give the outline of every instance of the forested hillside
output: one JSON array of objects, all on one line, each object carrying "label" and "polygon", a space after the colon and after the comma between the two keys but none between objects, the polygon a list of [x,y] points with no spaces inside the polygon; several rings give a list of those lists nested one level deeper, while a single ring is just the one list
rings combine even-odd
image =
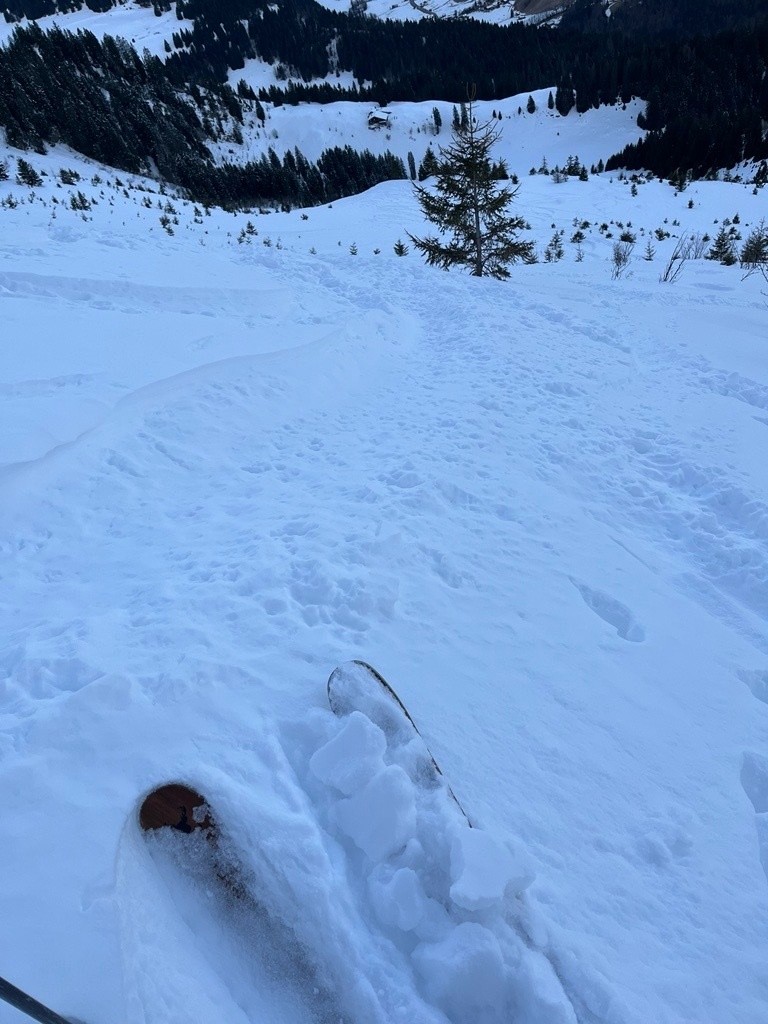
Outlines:
[{"label": "forested hillside", "polygon": [[[466,19],[396,22],[327,10],[311,0],[178,0],[179,28],[165,44],[165,60],[138,54],[128,46],[92,36],[22,30],[0,54],[0,121],[12,144],[34,148],[61,140],[84,153],[129,170],[153,168],[174,182],[194,187],[199,198],[228,196],[239,172],[228,172],[226,187],[213,169],[207,144],[233,131],[255,103],[325,102],[346,98],[385,103],[401,100],[464,100],[468,83],[475,83],[478,99],[499,99],[525,91],[556,86],[557,109],[562,115],[640,97],[649,103],[638,123],[649,135],[610,160],[608,167],[646,168],[658,174],[705,176],[746,159],[768,158],[764,126],[768,119],[768,14],[756,0],[725,4],[718,0],[669,6],[657,0],[640,6],[625,4],[609,19],[584,0],[552,31],[515,24],[500,27]],[[277,74],[256,95],[248,89],[233,90],[227,83],[253,57],[274,65]],[[282,191],[287,199],[321,194],[324,200],[349,186],[342,183],[309,184],[310,172]],[[6,19],[38,16],[54,7],[52,0],[6,0]],[[258,185],[245,190],[251,199],[275,197],[275,164],[264,154]],[[401,173],[391,160],[369,176],[360,166],[352,177],[357,185]],[[109,6],[108,0],[89,0],[89,7]],[[293,168],[281,167],[278,177],[295,174]],[[230,201],[246,200],[243,188]],[[54,6],[65,11],[67,0]]]},{"label": "forested hillside", "polygon": [[666,36],[682,39],[714,35],[725,31],[748,30],[757,27],[765,21],[766,7],[764,0],[652,0],[624,0],[620,3],[611,5],[610,17],[606,17],[605,0],[576,0],[563,13],[560,24],[565,29],[576,28],[587,31],[622,33],[645,37]]},{"label": "forested hillside", "polygon": [[186,89],[173,82],[161,60],[137,54],[126,42],[108,37],[101,43],[91,32],[70,33],[55,29],[45,33],[36,25],[17,30],[9,46],[0,52],[0,123],[5,129],[8,143],[19,148],[43,151],[47,145],[61,142],[94,159],[127,171],[157,171],[166,180],[186,187],[197,201],[227,206],[257,205],[262,202],[286,206],[319,203],[366,189],[383,180],[406,177],[402,160],[388,154],[379,156],[337,147],[329,148],[314,166],[297,153],[288,153],[281,161],[271,150],[244,166],[214,165],[208,145],[243,122],[242,100],[225,84],[208,81],[204,89],[192,82]]},{"label": "forested hillside", "polygon": [[604,5],[593,0],[577,0],[562,18],[561,32],[581,31],[590,43],[597,35],[609,46],[614,43],[619,53],[632,45],[651,54],[651,72],[639,93],[649,104],[640,126],[649,129],[648,137],[610,160],[609,168],[651,169],[666,176],[684,168],[698,177],[750,157],[768,156],[764,126],[768,116],[768,7],[763,0],[628,0],[611,8],[611,18],[606,18]]}]

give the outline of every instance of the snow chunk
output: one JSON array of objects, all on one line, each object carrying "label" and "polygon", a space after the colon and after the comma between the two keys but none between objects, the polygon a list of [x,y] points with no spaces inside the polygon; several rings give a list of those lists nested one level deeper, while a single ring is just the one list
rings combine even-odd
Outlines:
[{"label": "snow chunk", "polygon": [[396,764],[383,769],[356,795],[340,802],[337,808],[338,825],[373,862],[383,861],[403,847],[416,830],[416,815],[413,786],[406,773]]},{"label": "snow chunk", "polygon": [[372,903],[378,917],[383,924],[405,931],[410,931],[417,927],[424,916],[426,905],[426,897],[417,873],[412,868],[401,868],[393,872],[384,865],[380,865],[369,878],[369,890]]},{"label": "snow chunk", "polygon": [[486,832],[475,828],[466,828],[456,833],[451,846],[451,872],[452,882],[450,893],[453,902],[461,908],[472,911],[489,908],[502,899],[506,890],[510,885],[516,892],[527,888],[535,878],[526,857],[519,855],[515,856]]},{"label": "snow chunk", "polygon": [[320,781],[338,790],[346,796],[350,796],[367,784],[384,766],[383,755],[386,749],[386,739],[381,729],[360,712],[354,712],[349,715],[340,731],[310,758],[310,769]]},{"label": "snow chunk", "polygon": [[475,923],[461,923],[446,938],[438,942],[418,945],[411,956],[423,984],[426,996],[446,1014],[454,1024],[473,1024],[479,1018],[489,1022],[503,1019],[505,996],[505,972],[501,951],[496,937],[487,929]]}]

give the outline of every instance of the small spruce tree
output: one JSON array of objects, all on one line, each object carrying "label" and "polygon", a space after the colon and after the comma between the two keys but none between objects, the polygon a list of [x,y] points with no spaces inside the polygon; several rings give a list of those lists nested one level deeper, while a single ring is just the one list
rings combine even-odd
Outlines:
[{"label": "small spruce tree", "polygon": [[32,188],[39,187],[43,184],[42,178],[32,165],[23,158],[18,158],[17,165],[17,180],[19,184],[24,184]]},{"label": "small spruce tree", "polygon": [[419,167],[418,174],[419,181],[423,181],[427,178],[431,177],[438,173],[439,165],[431,146],[428,146],[424,158]]},{"label": "small spruce tree", "polygon": [[531,114],[536,111],[536,104],[532,96],[533,95],[529,95],[526,108],[528,113]]},{"label": "small spruce tree", "polygon": [[749,234],[741,250],[740,261],[742,267],[749,270],[768,264],[768,228],[762,220]]},{"label": "small spruce tree", "polygon": [[724,226],[720,229],[707,255],[708,259],[716,261],[726,266],[730,266],[736,263],[737,258],[734,249],[734,241]]},{"label": "small spruce tree", "polygon": [[556,262],[562,259],[564,255],[564,249],[559,231],[555,231],[544,252],[544,257],[546,262]]},{"label": "small spruce tree", "polygon": [[400,257],[406,256],[409,250],[407,245],[400,239],[398,239],[393,248],[396,255]]},{"label": "small spruce tree", "polygon": [[454,129],[452,143],[439,151],[441,158],[434,192],[420,185],[414,188],[424,216],[438,228],[441,237],[431,236],[421,238],[408,234],[414,245],[425,257],[428,264],[446,269],[456,266],[466,267],[473,276],[490,276],[500,279],[509,277],[508,266],[519,260],[532,263],[535,259],[532,241],[518,239],[517,234],[525,225],[524,219],[510,215],[509,208],[518,190],[498,186],[489,153],[500,135],[500,129],[489,121],[478,125],[470,101],[466,127]]}]

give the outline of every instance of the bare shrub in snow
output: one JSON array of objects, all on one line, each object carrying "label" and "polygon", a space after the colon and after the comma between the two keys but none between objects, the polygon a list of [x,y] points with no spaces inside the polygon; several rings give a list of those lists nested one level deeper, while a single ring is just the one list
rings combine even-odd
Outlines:
[{"label": "bare shrub in snow", "polygon": [[666,264],[658,280],[663,283],[674,283],[681,273],[684,263],[690,258],[691,252],[691,245],[689,237],[684,234],[677,241],[675,247]]},{"label": "bare shrub in snow", "polygon": [[614,243],[611,258],[611,276],[613,280],[617,280],[623,275],[630,263],[632,254],[634,247],[634,243],[625,241]]}]

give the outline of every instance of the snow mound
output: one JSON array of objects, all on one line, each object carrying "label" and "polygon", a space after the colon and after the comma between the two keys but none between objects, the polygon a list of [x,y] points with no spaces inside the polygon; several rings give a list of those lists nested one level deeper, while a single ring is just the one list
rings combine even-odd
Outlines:
[{"label": "snow mound", "polygon": [[383,755],[386,749],[386,742],[383,732],[364,715],[355,711],[346,721],[343,729],[331,740],[314,754],[310,762],[310,768],[320,781],[337,789],[346,796],[351,796],[373,779],[384,766]]},{"label": "snow mound", "polygon": [[405,771],[396,764],[385,768],[360,791],[347,800],[339,803],[336,809],[337,820],[342,831],[353,840],[372,862],[378,862],[402,849],[415,830],[415,806],[411,784]]},{"label": "snow mound", "polygon": [[[572,1008],[550,962],[533,948],[514,903],[535,877],[524,850],[513,851],[486,831],[471,826],[406,712],[378,675],[359,662],[343,666],[332,675],[329,695],[338,717],[309,715],[301,727],[303,743],[292,742],[294,769],[306,787],[320,825],[339,848],[342,875],[349,880],[363,918],[379,929],[390,961],[397,964],[428,1006],[454,1024],[494,1024],[509,1020],[524,1002],[528,1020],[535,1021],[546,1005],[554,1020],[552,992],[562,1020],[569,1020]],[[529,979],[544,973],[548,983],[531,985]],[[535,994],[539,986],[547,995],[542,1000]],[[299,760],[315,744],[305,763]]]},{"label": "snow mound", "polygon": [[528,887],[535,877],[524,856],[514,856],[491,836],[478,829],[464,829],[456,833],[451,848],[451,868],[453,880],[450,892],[453,902],[466,910],[477,910],[490,908],[502,899],[507,890],[520,891]]},{"label": "snow mound", "polygon": [[456,1024],[468,1024],[479,1021],[489,1024],[509,1020],[506,995],[507,981],[504,962],[498,942],[492,932],[478,924],[464,922],[456,926],[439,942],[420,944],[412,954],[425,994]]}]

